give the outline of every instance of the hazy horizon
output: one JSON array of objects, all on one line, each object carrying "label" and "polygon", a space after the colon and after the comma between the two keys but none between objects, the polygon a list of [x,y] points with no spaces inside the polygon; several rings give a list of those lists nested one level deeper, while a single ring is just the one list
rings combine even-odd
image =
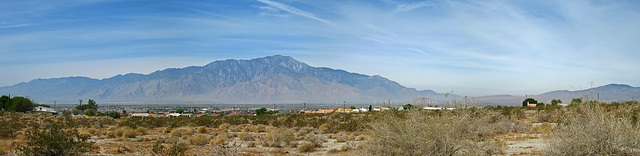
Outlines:
[{"label": "hazy horizon", "polygon": [[79,76],[101,79],[129,73],[148,74],[158,70],[191,66],[202,66],[217,60],[232,59],[250,59],[279,54],[289,56],[315,67],[326,67],[369,75],[380,75],[404,86],[421,90],[429,89],[440,93],[454,91],[454,94],[474,96],[505,94],[517,95],[536,94],[557,90],[578,90],[599,86],[613,83],[640,86],[638,55],[640,32],[640,6],[638,2],[550,1],[452,1],[438,2],[424,1],[398,2],[390,0],[372,1],[280,1],[275,0],[150,2],[146,1],[82,1],[70,0],[63,3],[46,1],[6,1],[0,8],[0,55],[0,86],[9,86],[39,78],[53,78]]}]

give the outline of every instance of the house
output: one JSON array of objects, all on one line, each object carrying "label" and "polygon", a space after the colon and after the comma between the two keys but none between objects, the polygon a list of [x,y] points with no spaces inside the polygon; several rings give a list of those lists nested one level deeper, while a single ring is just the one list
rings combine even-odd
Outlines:
[{"label": "house", "polygon": [[320,109],[316,112],[319,113],[332,113],[336,111],[332,109],[331,109]]},{"label": "house", "polygon": [[352,109],[352,112],[368,112],[369,111],[368,108],[359,108],[355,109]]},{"label": "house", "polygon": [[38,113],[47,114],[54,115],[52,114],[57,114],[57,113],[54,109],[42,106],[38,106],[34,108],[33,111],[33,112]]},{"label": "house", "polygon": [[226,116],[230,116],[245,115],[252,115],[250,114],[244,113],[241,111],[232,111],[231,113]]},{"label": "house", "polygon": [[201,117],[206,115],[204,114],[196,114],[193,116],[197,117]]},{"label": "house", "polygon": [[180,114],[180,117],[192,117],[195,115],[191,114]]},{"label": "house", "polygon": [[221,114],[209,114],[211,115],[207,115],[213,117],[221,116]]},{"label": "house", "polygon": [[349,113],[353,111],[352,109],[348,108],[340,108],[335,111],[336,112],[346,112],[344,113],[348,112],[349,112]]},{"label": "house", "polygon": [[166,116],[171,117],[178,117],[181,115],[178,113],[170,113]]},{"label": "house", "polygon": [[142,117],[142,118],[146,117],[150,117],[151,115],[148,113],[134,113],[130,116],[137,117]]}]

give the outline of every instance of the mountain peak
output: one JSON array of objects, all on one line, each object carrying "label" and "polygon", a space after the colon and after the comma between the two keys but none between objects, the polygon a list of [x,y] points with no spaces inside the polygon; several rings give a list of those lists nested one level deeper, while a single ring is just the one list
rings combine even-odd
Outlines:
[{"label": "mountain peak", "polygon": [[269,64],[275,65],[279,65],[286,68],[299,72],[303,70],[305,68],[309,67],[308,65],[304,63],[294,59],[294,58],[290,56],[276,55],[272,55],[274,56],[269,56],[261,58],[251,59],[257,61],[258,61]]},{"label": "mountain peak", "polygon": [[632,86],[624,84],[617,84],[611,83],[613,84],[604,85],[606,86],[600,86],[603,87],[618,87],[631,88]]}]

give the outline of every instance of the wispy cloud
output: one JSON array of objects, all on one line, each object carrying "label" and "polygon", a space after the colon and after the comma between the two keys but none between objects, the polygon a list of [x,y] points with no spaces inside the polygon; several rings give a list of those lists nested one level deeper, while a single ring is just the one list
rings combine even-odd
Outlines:
[{"label": "wispy cloud", "polygon": [[276,8],[289,13],[305,17],[311,19],[330,25],[334,25],[333,23],[329,21],[315,16],[315,15],[308,12],[306,12],[295,7],[290,6],[282,3],[266,0],[257,0],[272,7]]},{"label": "wispy cloud", "polygon": [[403,12],[412,11],[412,10],[420,8],[435,5],[431,2],[427,1],[423,1],[419,2],[416,2],[412,3],[402,4],[397,5],[395,10],[394,11],[395,13],[399,12]]}]

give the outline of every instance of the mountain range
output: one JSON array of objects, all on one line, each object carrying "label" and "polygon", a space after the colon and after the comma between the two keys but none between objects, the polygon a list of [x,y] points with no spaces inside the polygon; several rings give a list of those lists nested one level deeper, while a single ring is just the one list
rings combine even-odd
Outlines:
[{"label": "mountain range", "polygon": [[552,91],[537,95],[496,95],[476,97],[475,100],[479,100],[480,104],[488,105],[486,104],[499,105],[514,105],[521,104],[525,98],[534,98],[539,102],[550,103],[550,101],[554,99],[558,99],[562,100],[562,102],[567,104],[570,103],[573,98],[585,98],[589,100],[595,100],[605,102],[626,101],[635,100],[640,97],[640,87],[634,87],[624,84],[609,84],[603,86],[595,87],[587,89],[574,91],[562,90]]},{"label": "mountain range", "polygon": [[[200,104],[286,104],[305,103],[334,104],[343,102],[354,103],[372,104],[390,100],[393,102],[404,101],[415,103],[416,99],[424,97],[433,101],[440,102],[445,99],[445,94],[429,90],[418,90],[403,86],[398,83],[377,75],[371,76],[323,67],[313,67],[287,56],[276,55],[248,60],[238,60],[232,59],[216,61],[203,66],[193,66],[182,68],[172,68],[161,70],[148,74],[126,74],[103,79],[95,79],[84,77],[70,77],[46,79],[37,79],[17,84],[12,86],[0,87],[0,93],[6,93],[17,96],[26,96],[40,103],[51,103],[55,101],[62,103],[74,103],[79,99],[93,99],[101,103],[133,103]],[[600,95],[600,100],[606,102],[624,100],[629,100],[633,97],[640,97],[640,88],[617,84],[612,84],[585,90],[573,91],[562,90],[527,96],[542,102],[548,103],[552,99],[560,99],[567,104],[573,98],[577,98],[587,95]],[[482,105],[519,105],[526,96],[504,95],[491,95],[472,98]],[[459,99],[464,97],[452,94],[447,96],[448,99]]]},{"label": "mountain range", "polygon": [[192,66],[184,68],[171,68],[154,72],[148,75],[138,74],[119,75],[101,80],[84,77],[71,77],[47,79],[37,79],[27,82],[0,88],[0,93],[27,96],[39,102],[72,102],[78,99],[92,99],[109,103],[131,102],[146,103],[188,103],[253,104],[286,103],[341,103],[345,101],[352,103],[370,103],[378,101],[397,100],[409,100],[415,97],[429,96],[434,97],[443,95],[430,90],[419,91],[413,88],[407,88],[395,82],[377,75],[371,76],[323,67],[313,67],[287,56],[277,55],[247,60],[237,60],[231,59],[212,62],[204,66]]}]

